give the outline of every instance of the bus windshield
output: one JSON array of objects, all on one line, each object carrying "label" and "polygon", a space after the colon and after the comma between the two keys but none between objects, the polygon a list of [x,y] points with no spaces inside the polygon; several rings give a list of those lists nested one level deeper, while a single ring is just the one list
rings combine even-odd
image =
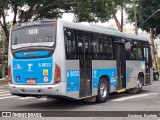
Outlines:
[{"label": "bus windshield", "polygon": [[27,27],[15,30],[13,30],[12,35],[12,40],[11,38],[12,44],[12,48],[15,49],[23,47],[32,46],[53,46],[53,45],[55,41],[56,31],[56,27],[54,26],[36,26],[32,27]]}]

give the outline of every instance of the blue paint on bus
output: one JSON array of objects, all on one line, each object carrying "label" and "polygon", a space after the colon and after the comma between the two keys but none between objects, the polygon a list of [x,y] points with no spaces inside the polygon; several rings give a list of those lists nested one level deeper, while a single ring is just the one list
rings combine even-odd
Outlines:
[{"label": "blue paint on bus", "polygon": [[31,52],[22,52],[14,54],[17,56],[15,57],[25,57],[38,56],[45,56],[49,54],[49,51],[33,51]]},{"label": "blue paint on bus", "polygon": [[66,89],[67,92],[79,91],[79,82],[80,80],[79,77],[80,79],[79,72],[80,74],[79,70],[67,70],[67,83],[66,81],[67,87],[66,86],[67,91]]},{"label": "blue paint on bus", "polygon": [[92,80],[93,84],[92,85],[93,89],[97,89],[98,88],[98,84],[101,76],[103,75],[107,75],[109,77],[110,83],[110,87],[116,87],[116,77],[117,73],[116,68],[109,68],[105,69],[93,69],[92,72]]},{"label": "blue paint on bus", "polygon": [[35,80],[36,83],[34,84],[46,84],[51,83],[52,79],[52,61],[53,57],[49,57],[49,58],[30,59],[13,59],[12,64],[13,68],[12,66],[13,72],[13,77],[15,84],[28,84],[27,81],[30,80]]},{"label": "blue paint on bus", "polygon": [[126,72],[126,83],[128,83],[130,78],[130,73],[128,72]]}]

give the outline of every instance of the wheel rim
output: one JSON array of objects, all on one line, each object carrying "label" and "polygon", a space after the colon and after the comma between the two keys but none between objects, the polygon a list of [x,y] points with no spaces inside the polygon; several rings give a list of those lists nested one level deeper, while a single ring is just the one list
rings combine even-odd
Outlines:
[{"label": "wheel rim", "polygon": [[157,81],[159,76],[157,74],[156,73],[155,77]]},{"label": "wheel rim", "polygon": [[137,82],[137,88],[140,89],[142,88],[142,85],[141,80],[138,79]]},{"label": "wheel rim", "polygon": [[106,84],[102,83],[100,87],[100,94],[104,99],[107,95],[107,88]]}]

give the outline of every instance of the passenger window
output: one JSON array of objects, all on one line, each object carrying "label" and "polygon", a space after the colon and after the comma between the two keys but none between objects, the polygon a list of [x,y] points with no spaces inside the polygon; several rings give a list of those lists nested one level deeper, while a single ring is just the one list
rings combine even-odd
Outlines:
[{"label": "passenger window", "polygon": [[110,36],[103,35],[99,34],[93,34],[95,33],[91,34],[92,41],[91,44],[92,50],[92,54],[94,59],[103,59],[101,60],[106,59],[113,59],[113,54],[112,45],[112,41]]},{"label": "passenger window", "polygon": [[147,61],[145,62],[149,62],[149,59],[148,48],[144,47],[146,48],[142,48],[144,49],[144,59]]},{"label": "passenger window", "polygon": [[130,43],[129,41],[126,41],[125,44],[126,55],[126,59],[129,60],[130,60],[130,46],[131,48]]},{"label": "passenger window", "polygon": [[100,59],[99,56],[99,50],[100,52],[99,47],[99,43],[98,39],[99,41],[98,34],[91,34],[91,39],[92,39],[91,43],[92,53],[93,59]]},{"label": "passenger window", "polygon": [[131,43],[131,59],[134,60],[142,60],[143,59],[142,54],[142,49],[141,42],[133,41]]},{"label": "passenger window", "polygon": [[113,53],[112,42],[112,38],[109,36],[103,36],[103,59],[113,59]]},{"label": "passenger window", "polygon": [[75,30],[70,29],[66,28],[64,30],[64,35],[66,50],[66,58],[69,59],[76,59],[77,58],[76,51],[76,43],[75,34]]}]

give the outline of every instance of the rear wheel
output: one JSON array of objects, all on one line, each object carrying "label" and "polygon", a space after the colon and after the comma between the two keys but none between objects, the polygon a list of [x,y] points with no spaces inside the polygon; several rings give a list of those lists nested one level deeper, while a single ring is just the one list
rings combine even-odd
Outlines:
[{"label": "rear wheel", "polygon": [[99,82],[98,89],[98,94],[96,98],[96,101],[100,103],[106,102],[108,98],[109,94],[109,89],[107,81],[105,78],[101,78]]}]

